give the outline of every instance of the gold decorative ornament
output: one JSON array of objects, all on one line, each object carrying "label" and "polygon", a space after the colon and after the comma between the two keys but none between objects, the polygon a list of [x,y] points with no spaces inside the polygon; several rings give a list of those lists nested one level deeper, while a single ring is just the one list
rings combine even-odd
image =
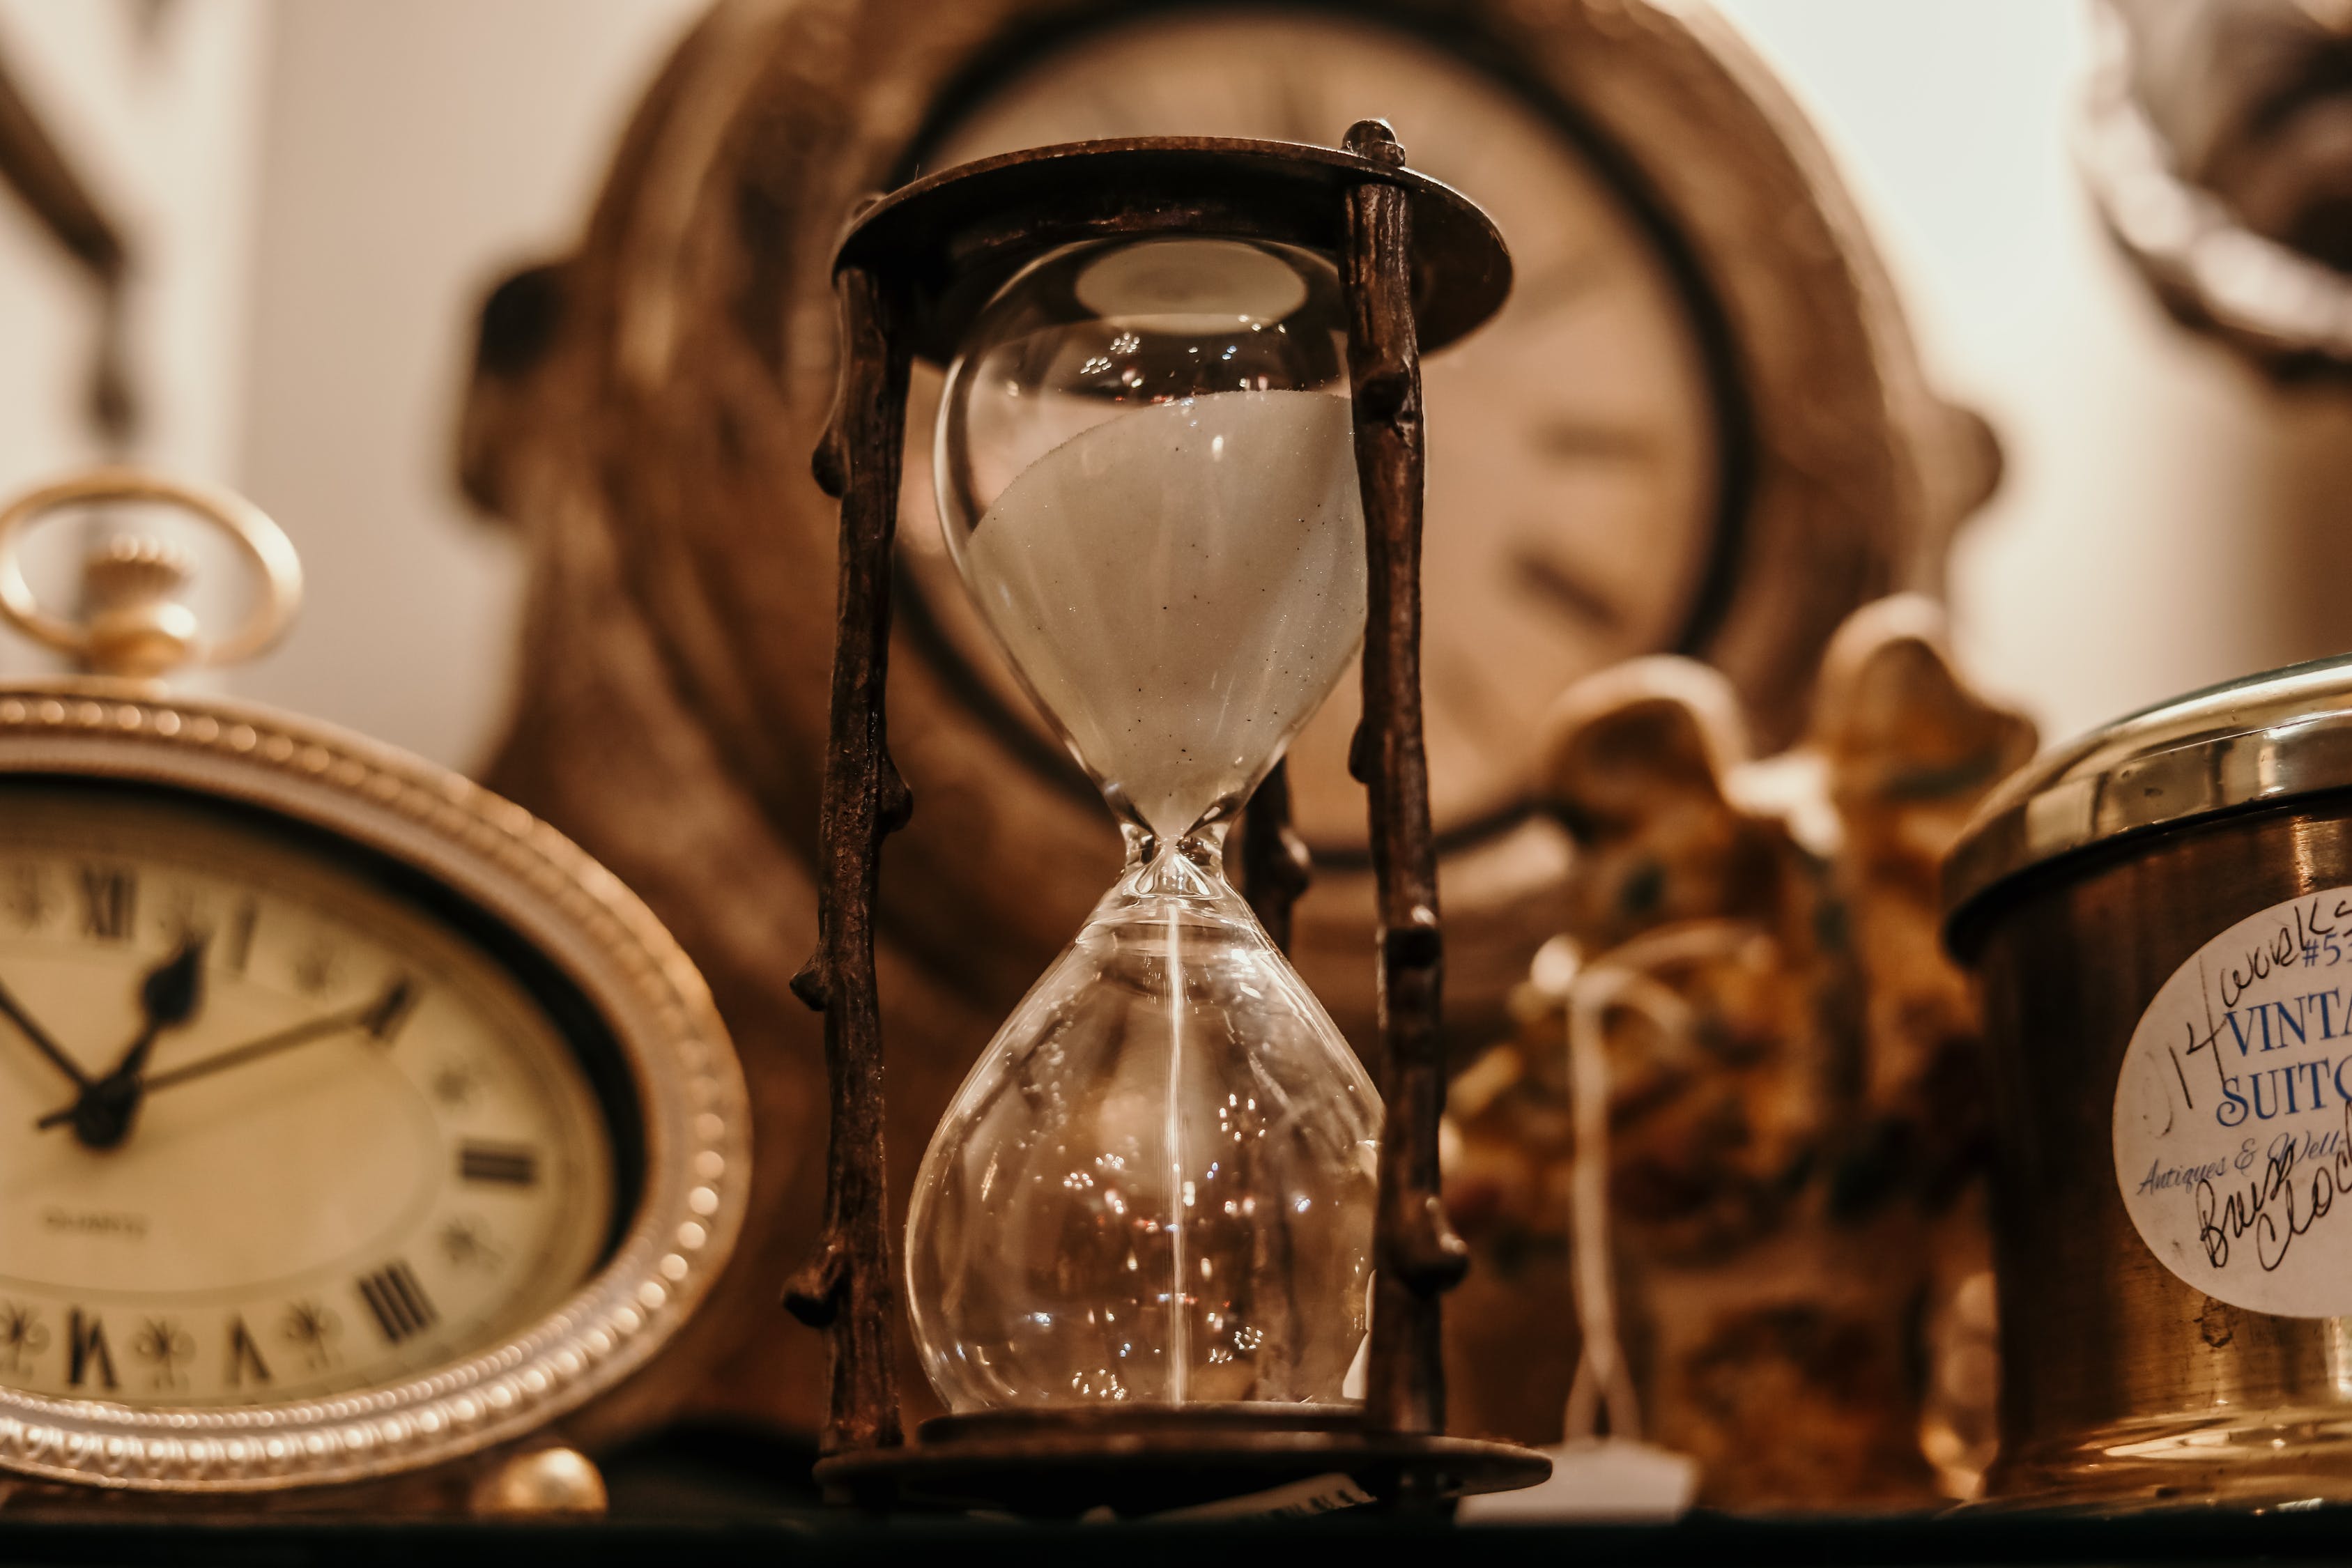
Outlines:
[{"label": "gold decorative ornament", "polygon": [[[685,1324],[732,1251],[751,1171],[740,1068],[699,976],[660,924],[618,881],[546,825],[457,775],[341,730],[249,704],[168,693],[152,679],[177,666],[251,657],[281,633],[299,597],[299,565],[276,525],[236,499],[110,469],[38,491],[0,513],[0,616],[105,672],[0,689],[0,1119],[23,1119],[0,1142],[0,1468],[39,1481],[125,1491],[226,1495],[388,1480],[552,1429],[605,1436],[650,1419],[670,1395],[642,1382],[618,1392]],[[55,616],[29,594],[13,552],[26,524],[71,504],[168,500],[233,532],[266,585],[247,625],[212,643],[176,602],[184,569],[152,542],[108,546],[90,565],[90,617]],[[530,1492],[586,1507],[587,1481],[539,1474]]]},{"label": "gold decorative ornament", "polygon": [[472,1494],[472,1510],[477,1516],[527,1519],[558,1515],[597,1515],[605,1511],[610,1502],[601,1474],[592,1461],[573,1448],[557,1447],[523,1452],[496,1466],[477,1483]]},{"label": "gold decorative ornament", "polygon": [[[1546,791],[1580,846],[1568,923],[1517,998],[1517,1037],[1468,1066],[1454,1084],[1447,1201],[1477,1254],[1475,1336],[1456,1346],[1464,1364],[1486,1370],[1461,1391],[1477,1417],[1525,1439],[1548,1440],[1580,1358],[1564,1308],[1572,1297],[1591,1322],[1595,1280],[1570,1277],[1570,1242],[1600,1195],[1576,1200],[1582,1120],[1605,1114],[1605,1206],[1631,1361],[1578,1374],[1621,1436],[1637,1400],[1647,1436],[1699,1461],[1701,1502],[1737,1510],[1921,1506],[1972,1489],[1990,1452],[1989,1266],[1978,1177],[1977,1007],[1961,974],[1939,950],[1936,868],[1975,803],[2032,752],[2032,725],[1970,689],[1952,660],[1936,605],[1906,595],[1865,606],[1832,639],[1804,743],[1770,758],[1751,758],[1739,703],[1720,674],[1686,659],[1636,660],[1573,687],[1556,709],[1547,744]],[[1558,1352],[1532,1364],[1526,1346],[1539,1336]]]}]

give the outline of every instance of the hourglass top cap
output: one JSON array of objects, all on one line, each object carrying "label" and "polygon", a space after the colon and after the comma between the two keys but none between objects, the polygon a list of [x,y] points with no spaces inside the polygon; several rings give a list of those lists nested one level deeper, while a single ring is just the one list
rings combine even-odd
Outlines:
[{"label": "hourglass top cap", "polygon": [[1152,137],[1067,143],[1025,150],[951,167],[916,180],[877,202],[853,219],[835,253],[835,268],[861,267],[904,289],[910,310],[908,347],[919,357],[944,364],[956,354],[963,332],[998,288],[1030,261],[1069,243],[1108,238],[1186,235],[1284,243],[1336,257],[1344,243],[1346,193],[1365,182],[1394,185],[1411,196],[1413,301],[1420,348],[1431,353],[1465,335],[1497,311],[1511,288],[1511,261],[1501,235],[1485,213],[1459,192],[1403,167],[1343,150],[1298,143],[1219,138]]}]

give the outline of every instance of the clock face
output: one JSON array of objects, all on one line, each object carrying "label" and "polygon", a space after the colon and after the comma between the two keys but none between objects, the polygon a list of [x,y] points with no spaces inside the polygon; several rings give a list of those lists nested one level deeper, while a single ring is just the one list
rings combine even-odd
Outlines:
[{"label": "clock face", "polygon": [[[1423,574],[1426,626],[1423,653],[1433,820],[1443,833],[1508,818],[1525,795],[1543,713],[1570,681],[1625,657],[1686,647],[1703,628],[1725,540],[1726,396],[1706,351],[1699,301],[1625,195],[1571,133],[1512,88],[1425,39],[1332,13],[1186,9],[1088,33],[990,85],[925,153],[927,170],[1023,147],[1090,138],[1154,134],[1231,135],[1336,144],[1353,120],[1377,114],[1392,121],[1415,168],[1461,189],[1492,215],[1512,248],[1517,283],[1499,317],[1423,366],[1430,447]],[[919,383],[911,407],[906,538],[927,616],[1017,715],[1029,710],[941,563],[927,469],[935,372]],[[1320,855],[1346,858],[1363,845],[1362,791],[1347,777],[1344,754],[1358,715],[1358,681],[1350,675],[1292,748],[1295,818]]]},{"label": "clock face", "polygon": [[11,781],[0,795],[0,1388],[140,1405],[226,1405],[272,1403],[396,1382],[493,1344],[551,1310],[588,1278],[610,1246],[620,1193],[607,1115],[580,1051],[523,983],[472,933],[478,928],[369,862],[268,819],[157,790]]}]

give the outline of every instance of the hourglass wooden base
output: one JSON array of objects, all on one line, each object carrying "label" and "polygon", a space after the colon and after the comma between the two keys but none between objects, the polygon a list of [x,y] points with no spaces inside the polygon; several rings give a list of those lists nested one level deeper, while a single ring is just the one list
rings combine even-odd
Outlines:
[{"label": "hourglass wooden base", "polygon": [[1234,1513],[1302,1513],[1400,1498],[1442,1499],[1528,1487],[1547,1479],[1551,1466],[1544,1456],[1513,1445],[1438,1435],[1370,1432],[1353,1408],[1235,1404],[998,1412],[932,1419],[910,1447],[845,1454],[819,1462],[815,1475],[824,1486],[868,1507],[992,1508],[1031,1517],[1072,1518],[1101,1508],[1128,1518],[1227,1504]]}]

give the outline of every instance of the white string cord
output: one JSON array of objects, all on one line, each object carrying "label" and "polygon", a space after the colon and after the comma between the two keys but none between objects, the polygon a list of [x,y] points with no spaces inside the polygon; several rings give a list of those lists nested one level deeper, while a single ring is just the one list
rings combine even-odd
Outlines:
[{"label": "white string cord", "polygon": [[1687,1002],[1654,976],[1656,970],[1732,954],[1767,937],[1759,927],[1741,921],[1694,921],[1664,927],[1627,942],[1580,970],[1569,983],[1566,999],[1568,1069],[1575,1143],[1571,1166],[1573,1292],[1582,1346],[1564,1415],[1564,1436],[1571,1443],[1598,1436],[1597,1417],[1605,1411],[1610,1436],[1637,1442],[1642,1432],[1638,1396],[1619,1340],[1614,1259],[1610,1243],[1608,1186],[1609,1073],[1603,1026],[1609,1010],[1623,1006],[1647,1018],[1671,1042],[1687,1047],[1693,1014]]}]

